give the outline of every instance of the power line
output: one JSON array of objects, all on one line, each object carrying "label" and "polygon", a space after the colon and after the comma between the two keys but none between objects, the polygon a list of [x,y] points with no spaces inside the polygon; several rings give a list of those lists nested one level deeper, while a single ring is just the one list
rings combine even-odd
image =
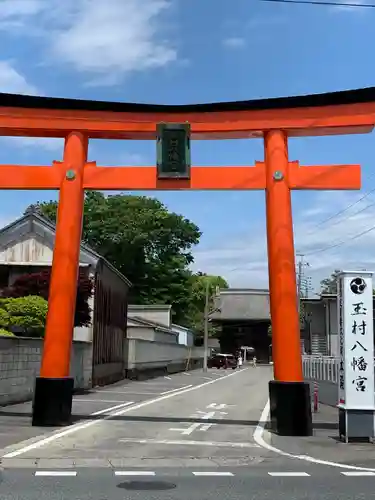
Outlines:
[{"label": "power line", "polygon": [[375,225],[367,229],[345,240],[330,246],[328,246],[318,250],[306,253],[306,255],[313,255],[324,252],[331,249],[336,248],[356,239],[361,237],[366,234],[370,233],[371,231],[375,230]]},{"label": "power line", "polygon": [[299,0],[260,0],[258,1],[267,2],[280,3],[303,4],[309,5],[332,6],[338,6],[356,8],[375,8],[375,4],[359,4],[353,3],[337,2],[329,1]]},{"label": "power line", "polygon": [[[310,233],[315,232],[316,229],[342,214],[348,211],[348,210],[356,205],[365,199],[371,194],[375,192],[375,188],[374,188],[368,192],[356,201],[350,204],[345,208],[333,214],[325,219],[321,221],[310,231],[306,234],[312,234]],[[346,219],[352,217],[350,216],[348,217],[340,220],[339,222],[341,222]],[[365,210],[363,210],[363,209],[352,215],[355,215]],[[368,208],[374,204],[370,204],[365,208]]]}]

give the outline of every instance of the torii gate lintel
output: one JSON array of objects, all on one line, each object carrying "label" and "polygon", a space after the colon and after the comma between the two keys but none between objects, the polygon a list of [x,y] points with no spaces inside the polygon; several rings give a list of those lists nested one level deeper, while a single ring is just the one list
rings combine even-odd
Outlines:
[{"label": "torii gate lintel", "polygon": [[[157,179],[156,166],[98,166],[95,161],[85,162],[83,177],[83,190],[90,190],[181,190],[265,190],[266,184],[265,162],[261,161],[256,161],[254,166],[193,166],[191,170],[191,179]],[[300,166],[299,161],[288,161],[289,172],[288,185],[291,190],[359,190],[361,180],[360,165],[334,165],[322,166],[318,165],[306,166]],[[49,166],[0,165],[0,184],[2,190],[59,190],[68,169],[65,162],[56,160]]]}]

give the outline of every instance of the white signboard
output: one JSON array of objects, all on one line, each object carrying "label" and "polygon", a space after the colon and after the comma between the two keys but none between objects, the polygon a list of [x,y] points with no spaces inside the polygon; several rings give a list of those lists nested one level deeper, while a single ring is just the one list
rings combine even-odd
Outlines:
[{"label": "white signboard", "polygon": [[347,409],[375,409],[374,384],[374,343],[373,320],[373,297],[372,272],[360,272],[342,272],[338,278],[338,300],[339,352],[340,356],[338,380],[339,396],[339,407]]}]

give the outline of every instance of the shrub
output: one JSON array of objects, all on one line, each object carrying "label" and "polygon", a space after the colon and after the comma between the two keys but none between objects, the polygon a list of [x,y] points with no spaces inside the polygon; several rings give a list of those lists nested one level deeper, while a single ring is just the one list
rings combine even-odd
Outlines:
[{"label": "shrub", "polygon": [[0,337],[15,337],[15,335],[13,333],[2,328],[0,328]]},{"label": "shrub", "polygon": [[0,328],[6,328],[9,324],[10,317],[7,311],[4,309],[2,304],[0,304]]},{"label": "shrub", "polygon": [[3,299],[0,300],[0,325],[1,327],[23,335],[40,337],[44,335],[44,331],[48,307],[47,301],[41,297],[37,296],[28,296],[24,297]]},{"label": "shrub", "polygon": [[[39,296],[48,301],[51,270],[48,269],[37,273],[26,274],[19,277],[12,286],[3,290],[2,298],[24,298],[27,296]],[[88,303],[89,298],[93,295],[93,281],[86,275],[85,271],[81,269],[78,277],[76,305],[74,327],[87,326],[91,325],[91,316],[90,318],[91,309]],[[1,316],[0,318],[0,327],[1,325]]]}]

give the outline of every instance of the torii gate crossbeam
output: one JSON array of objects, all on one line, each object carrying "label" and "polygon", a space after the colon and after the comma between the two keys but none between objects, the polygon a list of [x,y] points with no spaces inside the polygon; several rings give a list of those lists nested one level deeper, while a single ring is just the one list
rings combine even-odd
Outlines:
[{"label": "torii gate crossbeam", "polygon": [[[309,385],[303,381],[296,282],[291,200],[291,189],[359,189],[361,182],[359,165],[302,166],[288,158],[288,137],[372,132],[375,121],[375,88],[308,96],[228,103],[176,106],[148,105],[89,101],[0,94],[0,136],[65,137],[63,162],[55,161],[50,167],[34,166],[0,165],[0,189],[59,189],[59,203],[48,312],[40,377],[36,379],[33,409],[33,425],[67,425],[71,419],[73,381],[69,376],[70,360],[85,190],[266,190],[267,235],[274,366],[274,381],[270,382],[270,403],[272,428],[282,435],[312,435],[312,424]],[[156,139],[156,125],[160,122],[189,122],[193,139],[264,138],[265,161],[255,163],[255,167],[192,167],[190,179],[157,179],[156,167],[103,167],[87,161],[88,142],[92,138],[115,139]]]}]

